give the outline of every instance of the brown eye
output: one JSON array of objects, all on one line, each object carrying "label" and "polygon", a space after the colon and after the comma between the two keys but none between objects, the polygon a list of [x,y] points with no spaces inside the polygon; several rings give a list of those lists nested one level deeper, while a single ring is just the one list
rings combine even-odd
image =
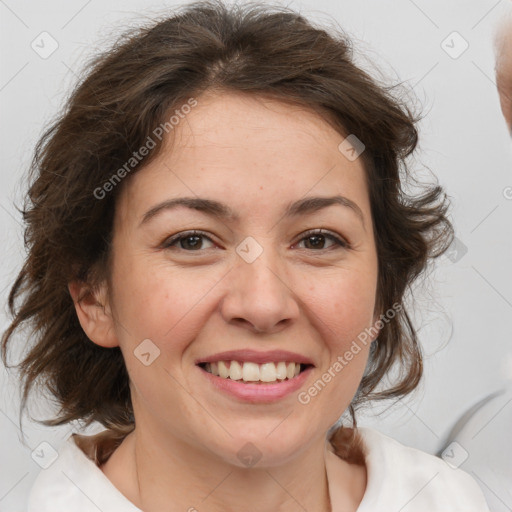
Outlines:
[{"label": "brown eye", "polygon": [[[314,230],[306,233],[300,241],[299,243],[302,243],[302,241],[306,241],[306,249],[319,250],[324,250],[334,246],[348,247],[348,244],[346,242],[336,235],[322,230]],[[330,240],[335,243],[327,247],[326,246],[326,240]]]},{"label": "brown eye", "polygon": [[197,251],[201,249],[205,249],[204,244],[204,240],[209,240],[213,244],[212,240],[202,232],[194,231],[190,232],[187,232],[176,235],[167,240],[162,244],[162,248],[170,248],[176,246],[176,244],[179,244],[177,248],[182,249],[189,252]]}]

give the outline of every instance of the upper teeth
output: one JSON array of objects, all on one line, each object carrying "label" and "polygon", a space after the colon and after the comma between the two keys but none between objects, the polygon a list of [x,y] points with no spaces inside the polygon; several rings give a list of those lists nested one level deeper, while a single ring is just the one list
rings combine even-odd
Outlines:
[{"label": "upper teeth", "polygon": [[277,363],[271,362],[259,364],[253,362],[221,361],[216,362],[206,363],[205,370],[215,375],[224,378],[229,378],[233,380],[273,382],[277,380],[291,379],[300,373],[300,363],[288,362],[279,362]]}]

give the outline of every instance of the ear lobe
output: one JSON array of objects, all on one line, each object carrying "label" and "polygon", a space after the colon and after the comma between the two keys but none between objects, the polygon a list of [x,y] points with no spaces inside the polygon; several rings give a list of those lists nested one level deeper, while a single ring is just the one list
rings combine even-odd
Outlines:
[{"label": "ear lobe", "polygon": [[73,300],[78,318],[84,332],[91,341],[100,346],[107,348],[111,348],[119,345],[117,338],[115,334],[113,318],[106,291],[106,284],[102,284],[99,288],[93,290],[90,285],[79,281],[68,282],[68,289]]}]

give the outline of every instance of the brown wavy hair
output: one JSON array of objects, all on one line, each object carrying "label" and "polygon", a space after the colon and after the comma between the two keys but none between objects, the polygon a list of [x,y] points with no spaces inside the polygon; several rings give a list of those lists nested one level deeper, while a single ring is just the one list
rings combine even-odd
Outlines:
[{"label": "brown wavy hair", "polygon": [[[109,50],[93,58],[85,68],[83,76],[69,96],[62,114],[49,126],[38,141],[28,175],[30,183],[22,213],[25,224],[24,243],[28,255],[9,293],[8,304],[12,322],[2,336],[2,359],[8,369],[7,351],[15,342],[28,350],[18,364],[22,385],[20,418],[33,385],[39,384],[61,408],[55,418],[36,421],[52,427],[79,420],[87,426],[96,420],[109,430],[109,439],[96,457],[103,463],[135,424],[126,369],[120,348],[102,348],[89,340],[80,326],[67,283],[78,279],[93,288],[109,277],[113,217],[117,198],[129,176],[100,200],[94,195],[149,137],[152,131],[189,100],[211,90],[261,95],[316,111],[343,135],[354,134],[366,145],[362,155],[368,186],[378,259],[377,311],[383,312],[402,301],[412,282],[424,271],[430,260],[442,254],[452,241],[453,229],[447,217],[448,199],[438,183],[424,185],[420,193],[407,195],[405,185],[414,179],[405,162],[418,145],[417,120],[408,101],[403,100],[404,86],[384,86],[355,64],[351,39],[341,30],[326,30],[286,7],[252,3],[227,6],[219,1],[205,1],[179,6],[176,11],[143,27],[129,30]],[[422,375],[422,356],[414,326],[404,305],[394,318],[385,323],[371,349],[367,368],[349,410],[355,425],[355,408],[366,401],[402,397],[416,388]],[[337,428],[329,439],[340,456],[360,463],[351,429]],[[162,144],[158,144],[130,174],[138,172],[158,155]],[[387,386],[379,386],[393,367],[399,369]],[[21,326],[25,327],[22,336],[13,336]]]}]

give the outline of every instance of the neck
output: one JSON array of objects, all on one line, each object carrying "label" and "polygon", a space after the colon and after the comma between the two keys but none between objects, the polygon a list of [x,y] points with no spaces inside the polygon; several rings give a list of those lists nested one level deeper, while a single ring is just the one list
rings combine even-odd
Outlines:
[{"label": "neck", "polygon": [[300,456],[279,467],[254,467],[248,468],[235,466],[185,444],[180,440],[167,446],[168,451],[153,444],[152,440],[135,431],[130,444],[137,482],[132,500],[137,507],[146,512],[166,510],[195,512],[206,509],[210,512],[233,512],[250,508],[256,512],[268,511],[291,512],[299,509],[331,512],[325,461],[326,448],[324,439],[312,446]]},{"label": "neck", "polygon": [[119,491],[137,507],[145,512],[167,511],[194,512],[206,510],[210,512],[227,512],[243,510],[249,507],[256,512],[272,510],[282,512],[301,510],[313,510],[321,512],[356,511],[363,497],[366,486],[366,465],[350,464],[335,455],[331,446],[323,438],[312,444],[298,455],[278,466],[244,468],[228,463],[211,452],[189,445],[181,439],[166,439],[164,444],[158,441],[162,436],[140,427],[126,437],[101,469]]}]

